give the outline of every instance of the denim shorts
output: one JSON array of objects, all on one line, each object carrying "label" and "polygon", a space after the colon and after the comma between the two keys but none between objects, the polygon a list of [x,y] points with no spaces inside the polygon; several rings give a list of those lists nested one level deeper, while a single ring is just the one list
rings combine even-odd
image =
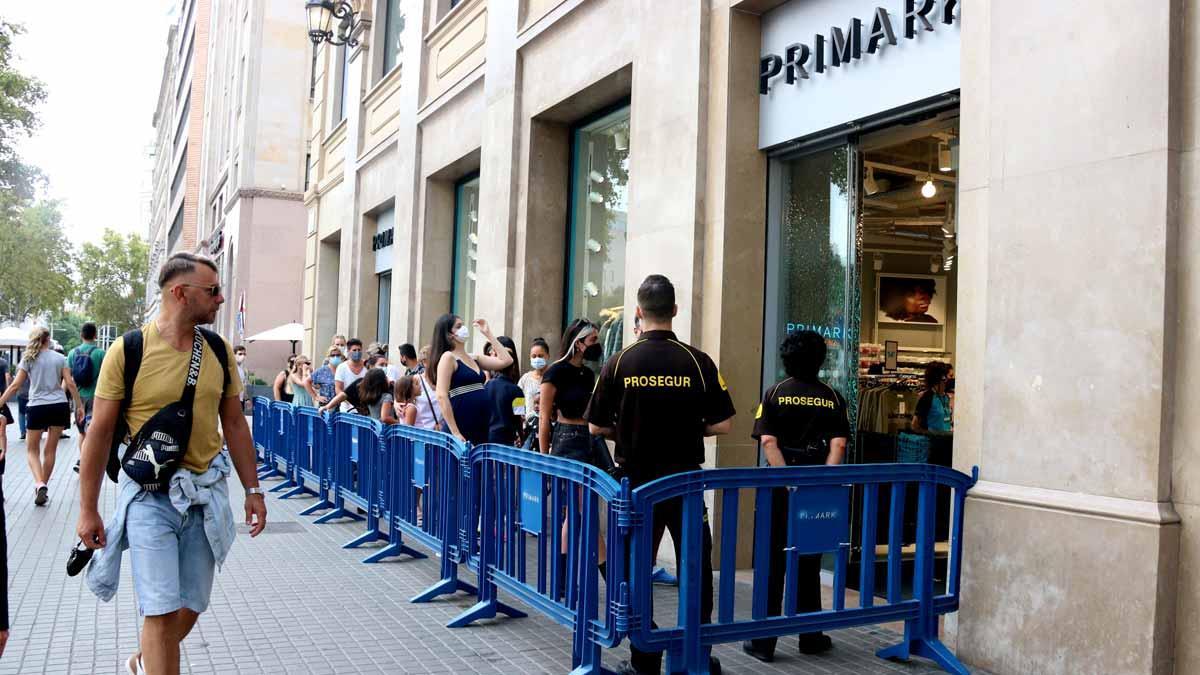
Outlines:
[{"label": "denim shorts", "polygon": [[192,506],[182,516],[171,504],[167,494],[142,491],[130,503],[126,515],[126,536],[130,550],[133,581],[141,616],[154,616],[168,614],[183,607],[201,614],[207,609],[214,580],[215,561],[204,527],[204,511],[202,506]]}]

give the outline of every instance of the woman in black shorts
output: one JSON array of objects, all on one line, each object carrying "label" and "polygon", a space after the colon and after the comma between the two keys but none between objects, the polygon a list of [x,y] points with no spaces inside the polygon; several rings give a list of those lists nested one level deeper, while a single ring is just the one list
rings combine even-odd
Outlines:
[{"label": "woman in black shorts", "polygon": [[[72,395],[77,422],[83,422],[84,407],[64,356],[50,349],[49,331],[42,326],[31,331],[30,339],[13,382],[0,397],[0,408],[5,407],[9,399],[17,394],[23,382],[30,380],[29,402],[26,409],[27,417],[26,457],[34,480],[34,504],[43,507],[48,500],[48,483],[54,468],[58,442],[64,430],[71,422],[71,411],[64,389]],[[41,444],[43,431],[46,435],[45,448]]]}]

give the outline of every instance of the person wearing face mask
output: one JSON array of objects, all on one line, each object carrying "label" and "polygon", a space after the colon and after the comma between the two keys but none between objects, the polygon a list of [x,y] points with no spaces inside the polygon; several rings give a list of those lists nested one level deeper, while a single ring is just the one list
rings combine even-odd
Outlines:
[{"label": "person wearing face mask", "polygon": [[335,346],[330,346],[325,361],[321,367],[312,372],[311,381],[316,393],[314,398],[317,406],[322,406],[328,403],[336,395],[335,382],[336,369],[343,362],[342,351]]},{"label": "person wearing face mask", "polygon": [[460,317],[446,313],[435,322],[432,344],[431,362],[437,366],[430,371],[446,430],[461,440],[476,444],[487,443],[491,413],[491,404],[484,388],[484,370],[496,371],[508,368],[512,363],[512,357],[494,336],[485,320],[476,318],[474,325],[493,347],[496,355],[490,356],[468,354],[465,348],[470,336],[470,330]]},{"label": "person wearing face mask", "polygon": [[[363,343],[357,338],[352,338],[347,341],[345,350],[347,361],[339,365],[335,373],[335,394],[342,394],[349,385],[363,377],[367,369],[364,359]],[[343,404],[342,412],[351,412],[354,408],[348,404]]]},{"label": "person wearing face mask", "polygon": [[514,381],[520,371],[515,344],[509,336],[501,336],[496,339],[505,347],[512,360],[512,364],[507,368],[494,374],[486,384],[485,389],[492,406],[489,430],[489,442],[511,446],[519,445],[523,419],[526,411],[526,400],[523,392]]},{"label": "person wearing face mask", "polygon": [[549,364],[548,360],[549,352],[548,344],[542,337],[536,337],[531,342],[529,355],[531,370],[522,375],[518,383],[524,394],[526,405],[526,418],[536,415],[536,402],[539,397],[540,389],[544,374]]},{"label": "person wearing face mask", "polygon": [[335,335],[331,342],[331,348],[336,348],[344,359],[347,357],[347,338],[343,335]]},{"label": "person wearing face mask", "polygon": [[239,401],[242,405],[244,412],[249,382],[248,379],[248,372],[245,367],[244,363],[246,356],[246,346],[238,344],[234,349],[235,359],[237,366],[238,377],[242,385],[242,391],[239,395]]},{"label": "person wearing face mask", "polygon": [[598,342],[598,327],[591,321],[581,318],[570,323],[563,337],[560,357],[545,372],[541,381],[539,402],[539,448],[541,452],[593,464],[593,442],[584,416],[595,382],[595,373],[583,362],[598,360],[602,355],[602,347]]}]

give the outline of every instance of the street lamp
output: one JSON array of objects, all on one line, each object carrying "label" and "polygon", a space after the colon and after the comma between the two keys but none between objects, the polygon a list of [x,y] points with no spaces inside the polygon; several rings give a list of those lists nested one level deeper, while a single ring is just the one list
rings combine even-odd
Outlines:
[{"label": "street lamp", "polygon": [[[308,34],[314,45],[318,45],[324,40],[335,46],[348,45],[352,48],[358,46],[358,41],[352,37],[356,26],[356,13],[350,3],[345,0],[307,0],[306,7],[308,22]],[[333,29],[333,19],[339,19],[336,35]]]}]

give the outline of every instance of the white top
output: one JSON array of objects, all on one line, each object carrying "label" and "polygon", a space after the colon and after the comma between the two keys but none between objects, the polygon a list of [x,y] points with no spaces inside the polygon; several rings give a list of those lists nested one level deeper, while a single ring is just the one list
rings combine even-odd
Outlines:
[{"label": "white top", "polygon": [[[335,382],[342,382],[343,388],[347,387],[354,382],[363,378],[368,370],[364,364],[360,373],[356,374],[351,370],[348,361],[339,365],[335,372]],[[343,412],[352,412],[356,409],[347,401],[343,401],[339,408]]]},{"label": "white top", "polygon": [[534,369],[523,374],[517,383],[524,393],[526,415],[532,415],[536,408],[535,403],[537,395],[540,393],[541,380]]},{"label": "white top", "polygon": [[444,420],[440,409],[440,405],[436,397],[436,389],[423,375],[418,377],[422,393],[413,399],[417,412],[413,427],[431,430],[437,430],[438,425]]},{"label": "white top", "polygon": [[25,371],[30,383],[29,396],[27,405],[32,406],[66,403],[68,399],[62,388],[63,379],[62,372],[67,365],[66,357],[54,351],[46,349],[39,353],[37,358],[30,364],[23,359],[19,365],[19,370]]}]

